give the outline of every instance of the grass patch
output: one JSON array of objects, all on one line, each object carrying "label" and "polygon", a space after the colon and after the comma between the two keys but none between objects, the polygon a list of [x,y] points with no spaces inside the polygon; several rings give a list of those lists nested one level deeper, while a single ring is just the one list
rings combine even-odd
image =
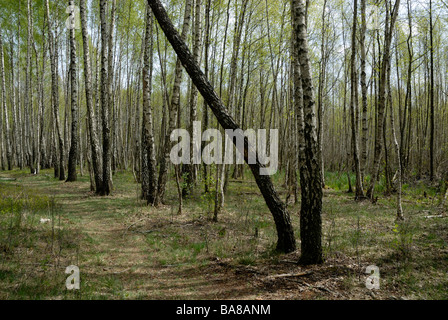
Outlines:
[{"label": "grass patch", "polygon": [[[297,267],[283,261],[296,261],[301,250],[286,256],[275,252],[276,232],[272,217],[249,171],[245,173],[246,180],[230,181],[225,206],[216,223],[211,221],[213,209],[213,189],[206,195],[201,179],[189,198],[184,200],[183,215],[177,215],[177,193],[175,181],[169,180],[165,205],[159,208],[147,207],[139,198],[140,186],[135,183],[132,173],[121,171],[115,172],[113,194],[108,197],[98,197],[90,192],[88,176],[81,176],[78,182],[68,184],[54,179],[52,170],[44,170],[38,175],[31,175],[25,170],[14,170],[8,175],[16,181],[0,181],[0,299],[203,299],[220,297],[239,298],[273,298],[295,292],[297,298],[326,298],[322,290],[318,295],[308,287],[299,292],[295,283],[283,281],[258,284],[265,274],[297,272]],[[375,293],[378,298],[387,299],[392,296],[419,299],[447,299],[448,267],[448,224],[446,218],[426,219],[436,211],[435,207],[443,189],[416,183],[404,185],[403,206],[406,222],[397,224],[395,220],[395,196],[383,197],[383,179],[377,185],[378,202],[374,205],[369,202],[355,202],[352,195],[346,193],[348,187],[347,174],[327,172],[322,214],[325,263],[313,269],[314,273],[306,282],[316,286],[333,283],[330,292],[339,292],[342,297],[370,299],[365,284],[365,268],[369,265],[376,265],[380,268],[381,290]],[[73,264],[79,266],[81,273],[81,291],[72,292],[65,289],[65,267]],[[288,209],[299,241],[299,205],[290,203]],[[280,173],[272,177],[281,198],[286,199],[287,191],[284,187],[284,173]],[[349,176],[355,186],[354,175]],[[42,224],[41,219],[50,219]]]}]

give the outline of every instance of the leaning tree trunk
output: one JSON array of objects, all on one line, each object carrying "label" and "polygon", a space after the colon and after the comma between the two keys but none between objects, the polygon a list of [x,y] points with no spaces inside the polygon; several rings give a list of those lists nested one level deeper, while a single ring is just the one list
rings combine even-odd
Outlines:
[{"label": "leaning tree trunk", "polygon": [[[187,46],[178,33],[172,23],[160,0],[147,0],[152,10],[166,36],[173,47],[194,84],[200,92],[215,115],[222,128],[235,130],[239,129],[233,118],[230,116],[223,103],[195,61]],[[278,237],[277,249],[284,252],[290,252],[295,250],[296,246],[293,229],[288,212],[285,205],[280,199],[269,176],[261,174],[259,170],[263,168],[257,155],[255,164],[249,164],[258,186],[273,216],[276,225]],[[249,162],[249,144],[248,139],[242,136],[236,138],[244,139],[245,150],[244,155],[246,162]]]},{"label": "leaning tree trunk", "polygon": [[69,3],[71,10],[69,19],[71,19],[71,27],[69,31],[70,55],[70,66],[71,110],[71,144],[69,153],[67,182],[73,182],[77,180],[77,173],[76,169],[78,156],[79,137],[78,132],[78,82],[76,49],[75,28],[74,29],[75,20],[74,1],[70,0]]},{"label": "leaning tree trunk", "polygon": [[294,32],[302,81],[303,95],[304,133],[303,131],[305,160],[301,165],[300,174],[300,179],[302,195],[300,218],[301,254],[299,262],[302,264],[316,264],[323,263],[321,238],[322,234],[322,223],[321,219],[322,207],[322,173],[321,162],[319,158],[316,127],[315,104],[314,93],[307,35],[305,3],[301,0],[292,0],[292,8]]},{"label": "leaning tree trunk", "polygon": [[142,196],[148,203],[150,205],[154,204],[157,190],[156,163],[156,156],[154,138],[154,134],[151,101],[152,84],[153,62],[153,41],[152,30],[153,20],[152,13],[148,5],[147,7],[146,20],[146,27],[144,47],[143,87],[143,114],[142,137],[142,170],[141,174],[142,184]]},{"label": "leaning tree trunk", "polygon": [[87,31],[86,11],[85,6],[85,0],[80,0],[80,13],[83,44],[84,64],[85,86],[86,96],[87,116],[88,120],[91,154],[93,171],[95,183],[95,189],[97,194],[100,193],[103,188],[101,161],[101,157],[99,145],[97,122],[93,106],[92,83],[92,74],[90,60],[90,56],[89,39]]}]

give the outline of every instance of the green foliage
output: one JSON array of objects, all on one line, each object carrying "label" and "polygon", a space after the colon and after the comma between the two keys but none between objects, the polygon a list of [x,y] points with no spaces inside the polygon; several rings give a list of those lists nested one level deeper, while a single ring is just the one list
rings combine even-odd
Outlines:
[{"label": "green foliage", "polygon": [[206,213],[208,217],[213,211],[215,202],[216,194],[216,185],[215,174],[212,174],[214,165],[210,171],[212,172],[206,177],[202,177],[202,182],[205,187],[206,184],[208,188],[208,192],[206,192],[202,193],[200,197],[201,201],[200,201],[199,205]]},{"label": "green foliage", "polygon": [[409,222],[405,220],[405,222],[396,223],[392,230],[393,234],[393,238],[390,245],[397,253],[398,258],[406,260],[410,259],[412,256],[412,250],[411,252],[413,241],[413,237],[414,231]]},{"label": "green foliage", "polygon": [[32,190],[30,191],[25,191],[23,187],[19,186],[10,187],[0,186],[0,215],[6,215],[9,213],[34,212],[41,212],[47,210],[50,204],[50,199],[48,196],[42,195]]},{"label": "green foliage", "polygon": [[[348,179],[346,173],[326,172],[325,175],[325,184],[329,187],[335,190],[342,191],[347,191],[348,189]],[[350,177],[353,186],[354,183],[356,178],[355,175],[351,174]]]}]

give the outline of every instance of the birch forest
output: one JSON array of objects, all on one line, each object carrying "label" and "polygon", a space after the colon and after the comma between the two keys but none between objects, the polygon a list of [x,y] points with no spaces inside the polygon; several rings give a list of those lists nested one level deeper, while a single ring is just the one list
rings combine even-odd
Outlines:
[{"label": "birch forest", "polygon": [[[446,300],[448,291],[448,0],[63,0],[0,0],[0,300],[30,299],[283,300],[323,299],[328,300]],[[230,151],[230,161],[221,161]]]}]

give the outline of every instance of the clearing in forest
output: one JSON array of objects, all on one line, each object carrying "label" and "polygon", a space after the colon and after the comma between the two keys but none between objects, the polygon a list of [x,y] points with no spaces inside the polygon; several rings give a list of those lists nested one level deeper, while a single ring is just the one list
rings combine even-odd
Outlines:
[{"label": "clearing in forest", "polygon": [[[448,290],[448,219],[436,209],[439,195],[437,191],[419,185],[405,186],[403,203],[406,222],[395,225],[395,197],[380,197],[377,204],[353,201],[354,195],[346,193],[343,178],[329,173],[326,179],[328,186],[324,194],[323,235],[326,262],[320,266],[301,267],[296,264],[300,251],[285,255],[274,252],[276,236],[272,218],[254,182],[250,180],[230,182],[225,208],[217,223],[212,222],[213,198],[201,193],[199,188],[184,202],[183,215],[177,215],[177,198],[174,182],[169,187],[166,206],[158,208],[148,207],[139,198],[140,187],[129,172],[117,172],[114,177],[115,190],[110,197],[98,197],[89,191],[89,178],[84,176],[74,183],[61,182],[53,178],[53,171],[44,170],[38,175],[31,175],[22,170],[2,174],[0,184],[0,299],[287,299],[446,299]],[[75,265],[80,268],[81,289],[69,292],[65,286],[65,267]],[[380,269],[380,290],[366,289],[366,267],[374,264]],[[298,240],[299,220],[299,204],[290,203],[289,207]],[[283,199],[287,197],[286,191],[281,187],[283,176],[278,175],[273,178]]]}]

